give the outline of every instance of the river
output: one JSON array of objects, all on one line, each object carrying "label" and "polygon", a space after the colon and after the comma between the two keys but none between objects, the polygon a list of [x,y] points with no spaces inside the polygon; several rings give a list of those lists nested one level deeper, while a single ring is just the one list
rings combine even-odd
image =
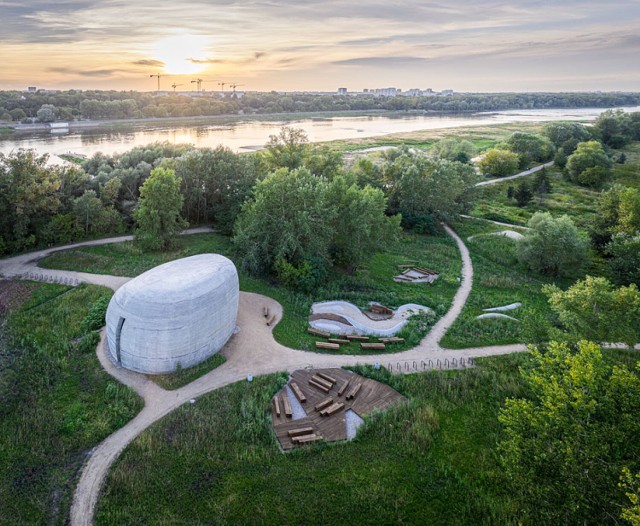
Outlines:
[{"label": "river", "polygon": [[[58,132],[23,133],[0,138],[0,152],[5,154],[19,148],[33,148],[39,153],[49,153],[54,163],[57,155],[72,152],[90,156],[98,151],[108,154],[120,153],[135,147],[159,141],[167,141],[173,143],[190,143],[197,147],[212,147],[223,145],[237,152],[242,152],[260,149],[268,140],[270,135],[277,134],[283,125],[304,129],[311,142],[321,142],[333,140],[376,137],[394,133],[452,128],[474,125],[571,120],[589,121],[595,119],[604,109],[582,109],[514,110],[450,116],[439,115],[375,116],[339,116],[328,118],[276,121],[241,121],[232,124],[156,125],[151,124],[136,128],[112,130],[99,129]],[[640,107],[631,107],[624,111],[640,111]]]}]

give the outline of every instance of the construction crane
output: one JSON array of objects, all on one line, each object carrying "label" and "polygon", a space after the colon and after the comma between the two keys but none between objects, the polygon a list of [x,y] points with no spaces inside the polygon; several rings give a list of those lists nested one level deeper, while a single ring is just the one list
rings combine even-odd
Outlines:
[{"label": "construction crane", "polygon": [[178,84],[174,83],[173,85],[172,83],[172,87],[175,94],[175,92],[177,87],[182,86],[184,85],[182,84]]},{"label": "construction crane", "polygon": [[157,77],[157,91],[159,94],[160,88],[160,80],[162,76],[161,74],[151,74],[150,77]]},{"label": "construction crane", "polygon": [[224,92],[224,86],[228,84],[229,83],[223,82],[219,82],[218,85],[221,86],[221,92]]},{"label": "construction crane", "polygon": [[239,84],[233,83],[228,85],[233,89],[233,93],[235,93],[238,86],[243,86],[243,84]]},{"label": "construction crane", "polygon": [[205,82],[215,82],[215,78],[214,80],[202,79],[198,78],[198,79],[191,80],[191,83],[196,83],[197,85],[197,90],[200,92],[202,92],[202,83]]}]

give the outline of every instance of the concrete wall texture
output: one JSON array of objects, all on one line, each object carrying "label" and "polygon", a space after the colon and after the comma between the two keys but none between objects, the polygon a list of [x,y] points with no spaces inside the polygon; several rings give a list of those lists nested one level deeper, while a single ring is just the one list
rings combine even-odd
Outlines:
[{"label": "concrete wall texture", "polygon": [[188,368],[201,362],[220,350],[232,334],[236,326],[239,295],[238,275],[234,264],[226,257],[214,254],[203,254],[176,260],[156,267],[131,280],[116,291],[109,304],[106,315],[107,335],[107,350],[114,362],[128,369],[147,374],[160,374],[174,372],[178,366]]}]

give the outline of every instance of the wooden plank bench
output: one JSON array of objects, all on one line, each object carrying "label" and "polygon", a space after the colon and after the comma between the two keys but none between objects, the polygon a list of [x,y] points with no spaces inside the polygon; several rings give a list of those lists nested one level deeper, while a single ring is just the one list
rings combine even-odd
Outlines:
[{"label": "wooden plank bench", "polygon": [[303,435],[313,434],[314,432],[313,427],[303,427],[305,428],[301,428],[293,429],[288,431],[288,436],[291,437],[295,437]]},{"label": "wooden plank bench", "polygon": [[414,280],[413,278],[407,277],[403,275],[399,275],[394,277],[396,278],[394,279],[398,279],[402,281],[409,282],[413,282]]},{"label": "wooden plank bench", "polygon": [[287,418],[291,418],[292,416],[292,410],[290,402],[287,394],[283,393],[282,399],[283,398],[284,411]]},{"label": "wooden plank bench", "polygon": [[362,343],[360,344],[362,349],[381,350],[385,350],[385,344],[383,343]]},{"label": "wooden plank bench", "polygon": [[405,341],[404,338],[394,337],[390,337],[388,338],[380,338],[381,342],[386,344],[397,343],[402,343]]},{"label": "wooden plank bench", "polygon": [[318,376],[331,384],[335,384],[337,381],[336,379],[324,373],[320,372],[318,372],[317,375]]},{"label": "wooden plank bench", "polygon": [[319,337],[328,338],[332,335],[330,333],[323,331],[310,327],[308,329],[308,333],[310,334]]},{"label": "wooden plank bench", "polygon": [[311,380],[315,381],[315,382],[325,386],[326,387],[330,389],[332,388],[333,384],[327,380],[317,375],[312,375]]},{"label": "wooden plank bench", "polygon": [[293,443],[300,444],[302,444],[316,441],[321,440],[323,440],[323,437],[319,435],[313,434],[309,434],[307,435],[303,435],[298,437],[294,437],[291,439]]},{"label": "wooden plank bench", "polygon": [[292,381],[290,384],[291,388],[295,395],[301,403],[307,402],[306,401],[306,397],[300,388],[297,383]]},{"label": "wooden plank bench", "polygon": [[313,380],[309,380],[309,384],[327,393],[331,390],[330,389],[323,385],[318,383]]},{"label": "wooden plank bench", "polygon": [[340,345],[336,343],[332,343],[316,341],[315,343],[316,347],[316,348],[334,350],[338,350],[340,349]]},{"label": "wooden plank bench", "polygon": [[362,385],[362,383],[358,383],[358,384],[354,386],[346,396],[346,400],[353,399],[354,399],[357,395]]},{"label": "wooden plank bench", "polygon": [[349,385],[351,381],[351,379],[350,379],[346,381],[339,390],[338,392],[338,396],[342,396],[342,395],[345,391]]},{"label": "wooden plank bench", "polygon": [[263,309],[263,314],[265,318],[268,318],[269,316],[269,308],[266,306],[264,306]]},{"label": "wooden plank bench", "polygon": [[346,338],[352,341],[369,341],[369,337],[368,336],[354,335],[347,335]]},{"label": "wooden plank bench", "polygon": [[267,322],[267,326],[272,326],[276,320],[277,319],[277,315],[275,314],[271,316],[271,317]]},{"label": "wooden plank bench", "polygon": [[319,411],[329,406],[333,403],[333,398],[329,397],[322,401],[317,404],[316,405],[314,410]]},{"label": "wooden plank bench", "polygon": [[281,411],[280,404],[279,399],[280,401],[280,396],[278,395],[276,395],[274,399],[273,398],[275,413],[277,417],[281,416]]},{"label": "wooden plank bench", "polygon": [[349,344],[350,342],[351,341],[347,339],[335,338],[330,338],[327,340],[331,343],[340,344]]},{"label": "wooden plank bench", "polygon": [[321,411],[320,414],[323,416],[330,416],[343,409],[344,409],[345,405],[345,404],[341,402],[337,402]]}]

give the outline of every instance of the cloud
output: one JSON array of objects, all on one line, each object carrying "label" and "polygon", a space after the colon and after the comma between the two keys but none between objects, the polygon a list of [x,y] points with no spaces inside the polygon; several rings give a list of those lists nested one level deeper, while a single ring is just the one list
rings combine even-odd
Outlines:
[{"label": "cloud", "polygon": [[163,61],[152,59],[140,59],[142,60],[137,60],[132,62],[132,64],[140,66],[161,67],[165,67],[165,63]]},{"label": "cloud", "polygon": [[382,67],[388,67],[401,66],[416,65],[420,63],[427,62],[429,59],[417,56],[372,56],[368,57],[360,57],[333,61],[331,64],[341,66],[359,66]]},{"label": "cloud", "polygon": [[46,71],[68,75],[73,75],[90,78],[94,78],[109,77],[117,73],[120,73],[126,70],[114,68],[116,69],[104,69],[86,70],[76,69],[65,67],[51,67]]},{"label": "cloud", "polygon": [[187,58],[186,60],[194,64],[222,64],[228,62],[227,60],[221,59],[217,59],[211,58],[203,59]]}]

